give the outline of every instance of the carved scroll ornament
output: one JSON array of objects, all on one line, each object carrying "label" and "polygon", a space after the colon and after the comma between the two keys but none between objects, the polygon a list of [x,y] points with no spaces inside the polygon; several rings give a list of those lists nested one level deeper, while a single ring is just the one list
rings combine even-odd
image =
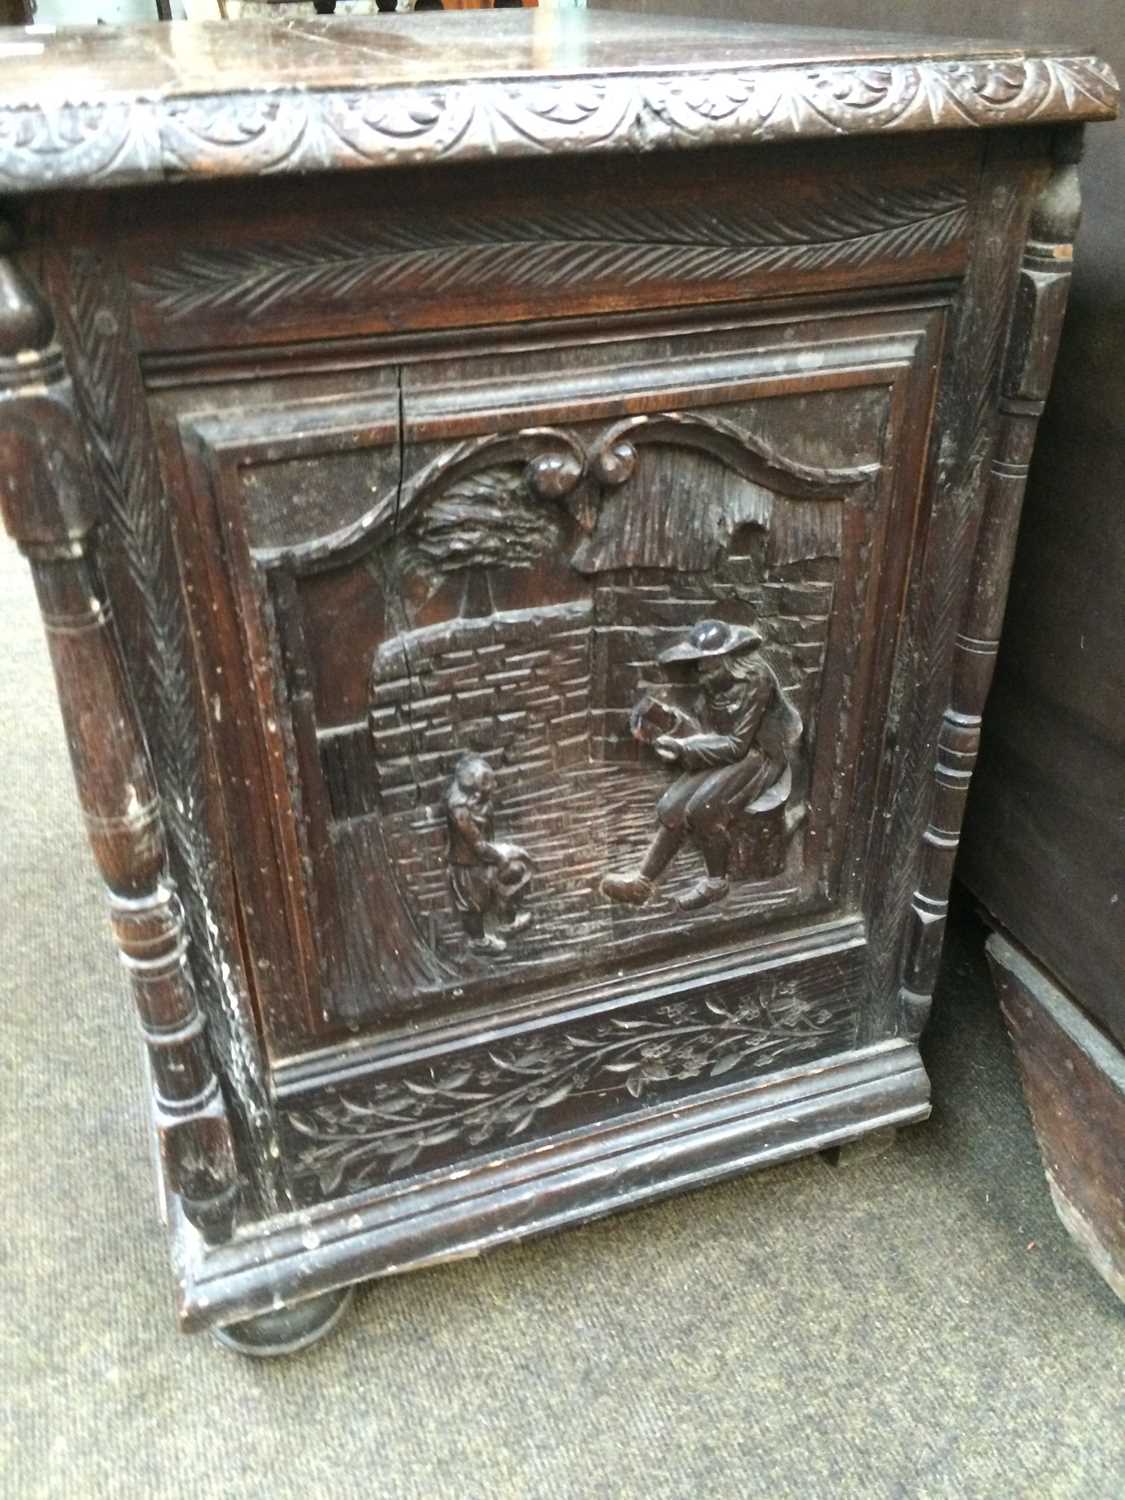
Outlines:
[{"label": "carved scroll ornament", "polygon": [[[738,425],[712,414],[674,412],[624,419],[585,439],[562,428],[530,428],[473,439],[456,445],[379,495],[364,513],[337,530],[291,546],[258,551],[258,561],[267,568],[283,567],[301,573],[335,565],[408,530],[417,512],[474,475],[510,468],[514,490],[534,502],[553,502],[569,513],[583,538],[572,561],[580,572],[596,572],[612,567],[645,565],[643,557],[625,559],[620,546],[599,538],[598,524],[605,495],[624,487],[636,471],[639,449],[649,445],[670,445],[709,456],[765,491],[800,500],[830,499],[856,490],[876,477],[878,464],[841,468],[813,467],[784,456]],[[685,544],[707,555],[695,566],[708,566],[721,544],[721,533],[740,519],[713,505],[707,512],[707,535],[693,533]],[[664,565],[691,566],[684,558],[674,558]],[[765,525],[768,514],[749,516]],[[643,540],[634,539],[625,545],[643,547]]]}]

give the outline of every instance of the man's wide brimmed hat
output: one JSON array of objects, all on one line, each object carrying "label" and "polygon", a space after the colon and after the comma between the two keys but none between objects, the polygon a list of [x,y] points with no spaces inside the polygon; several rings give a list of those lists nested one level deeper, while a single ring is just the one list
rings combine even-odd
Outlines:
[{"label": "man's wide brimmed hat", "polygon": [[684,663],[729,654],[739,650],[763,644],[763,637],[757,628],[714,620],[703,620],[695,626],[686,640],[662,652],[659,658],[661,664]]}]

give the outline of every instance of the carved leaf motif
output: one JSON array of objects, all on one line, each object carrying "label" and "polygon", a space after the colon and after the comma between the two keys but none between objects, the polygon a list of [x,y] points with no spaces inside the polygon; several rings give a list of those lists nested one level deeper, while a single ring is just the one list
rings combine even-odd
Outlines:
[{"label": "carved leaf motif", "polygon": [[433,90],[387,87],[355,92],[278,90],[268,95],[204,95],[193,98],[29,107],[23,103],[0,111],[0,185],[13,190],[158,180],[174,172],[212,177],[251,172],[302,172],[458,158],[467,160],[562,150],[597,151],[901,130],[1112,117],[1117,83],[1109,67],[1087,55],[1056,58],[892,62],[877,68],[837,65],[745,68],[690,76],[579,78],[547,83],[470,82]]},{"label": "carved leaf motif", "polygon": [[612,279],[630,284],[649,279],[726,279],[786,266],[811,271],[942,249],[966,230],[968,211],[964,191],[958,184],[939,183],[878,193],[857,189],[841,190],[829,205],[795,205],[781,213],[754,208],[704,213],[692,206],[633,212],[626,227],[615,213],[588,211],[580,223],[551,212],[508,220],[467,217],[457,222],[417,214],[406,226],[376,226],[367,234],[326,233],[287,243],[262,244],[235,250],[188,249],[140,283],[139,294],[164,315],[183,319],[204,310],[233,312],[252,320],[266,317],[278,304],[300,297],[334,304],[358,296],[406,288],[434,293],[475,282],[545,290]]},{"label": "carved leaf motif", "polygon": [[858,109],[870,109],[883,104],[891,93],[895,83],[895,75],[891,69],[874,67],[856,70],[846,74],[829,74],[823,81],[829,95],[837,102]]},{"label": "carved leaf motif", "polygon": [[753,91],[745,82],[735,77],[719,77],[702,81],[699,85],[689,85],[684,92],[685,102],[690,109],[710,120],[721,120],[735,112],[747,103]]},{"label": "carved leaf motif", "polygon": [[404,1079],[378,1085],[360,1098],[341,1092],[329,1101],[288,1115],[291,1127],[308,1142],[300,1154],[302,1170],[316,1177],[323,1192],[358,1188],[406,1169],[436,1145],[459,1140],[470,1146],[500,1145],[524,1135],[540,1116],[563,1105],[581,1090],[620,1091],[635,1100],[705,1074],[717,1079],[738,1069],[765,1068],[785,1057],[826,1050],[839,1042],[849,1009],[848,997],[839,997],[837,1010],[817,999],[802,999],[788,983],[737,1002],[708,1001],[702,1006],[684,1000],[661,1005],[643,1019],[614,1017],[596,1022],[586,1031],[530,1040],[474,1057],[439,1080]]},{"label": "carved leaf motif", "polygon": [[159,143],[152,132],[146,112],[126,105],[105,107],[77,104],[47,111],[42,109],[0,110],[0,185],[15,191],[32,186],[98,178],[116,172],[128,177],[149,176],[159,157]]},{"label": "carved leaf motif", "polygon": [[443,107],[441,96],[418,94],[390,103],[381,109],[357,97],[352,104],[353,113],[362,116],[364,125],[369,129],[405,139],[422,137],[438,125],[442,117]]},{"label": "carved leaf motif", "polygon": [[423,568],[441,575],[470,568],[502,565],[507,568],[528,568],[557,546],[559,525],[556,516],[528,498],[522,470],[512,466],[481,469],[454,482],[416,513],[401,542],[400,564],[406,568]]},{"label": "carved leaf motif", "polygon": [[1021,70],[1014,65],[1009,67],[979,68],[973,69],[973,88],[978,97],[989,105],[1002,106],[1017,98],[1023,87],[1024,81]]},{"label": "carved leaf motif", "polygon": [[542,121],[549,121],[555,124],[579,125],[589,120],[604,106],[604,90],[596,84],[580,85],[557,84],[536,86],[523,90],[515,96],[521,109]]}]

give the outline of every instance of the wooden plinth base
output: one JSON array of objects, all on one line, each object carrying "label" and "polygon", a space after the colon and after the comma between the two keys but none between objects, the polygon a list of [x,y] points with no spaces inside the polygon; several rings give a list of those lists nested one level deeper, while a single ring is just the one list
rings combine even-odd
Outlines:
[{"label": "wooden plinth base", "polygon": [[407,1187],[391,1185],[253,1227],[223,1246],[206,1245],[170,1204],[180,1289],[179,1319],[187,1330],[242,1320],[283,1307],[290,1300],[339,1289],[354,1282],[454,1260],[744,1172],[857,1139],[864,1134],[924,1119],[929,1113],[929,1083],[915,1046],[902,1041],[823,1060],[810,1072],[795,1071],[731,1087],[498,1156],[458,1172],[436,1173]]}]

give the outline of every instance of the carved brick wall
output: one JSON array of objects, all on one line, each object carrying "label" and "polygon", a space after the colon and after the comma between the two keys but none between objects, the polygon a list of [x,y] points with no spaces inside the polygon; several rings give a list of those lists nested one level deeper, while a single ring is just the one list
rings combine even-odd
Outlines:
[{"label": "carved brick wall", "polygon": [[541,869],[565,862],[565,817],[558,811],[560,771],[590,760],[589,718],[592,605],[580,602],[528,611],[510,611],[484,619],[461,619],[407,633],[381,648],[373,668],[370,750],[381,805],[398,870],[425,916],[449,911],[446,878],[444,796],[457,759],[470,750],[484,755],[497,771],[497,808],[507,837],[515,820],[520,838],[531,845]]},{"label": "carved brick wall", "polygon": [[723,571],[729,579],[693,587],[690,579],[669,581],[651,573],[618,574],[599,581],[595,594],[594,678],[604,687],[599,696],[605,707],[590,714],[593,758],[618,761],[640,759],[641,749],[628,730],[629,712],[646,686],[660,680],[655,664],[661,652],[683,638],[683,619],[712,617],[743,624],[752,619],[764,628],[770,660],[806,723],[814,715],[816,682],[823,667],[833,587],[828,581],[772,581],[744,584],[735,581],[746,571],[747,558],[730,557]]},{"label": "carved brick wall", "polygon": [[[763,581],[763,557],[733,554],[712,576],[671,578],[654,570],[617,570],[591,579],[591,599],[450,621],[405,632],[379,648],[372,666],[369,722],[322,733],[319,746],[337,820],[380,816],[390,859],[434,950],[457,952],[463,941],[448,889],[445,796],[457,760],[468,751],[483,755],[496,770],[496,837],[525,846],[536,866],[529,902],[536,920],[529,940],[540,953],[569,950],[591,923],[641,929],[660,914],[616,911],[596,894],[601,875],[630,848],[642,849],[651,835],[653,810],[669,774],[638,750],[628,728],[629,712],[647,685],[663,684],[658,654],[683,637],[685,618],[755,619],[767,633],[767,653],[806,723],[806,746],[811,746],[834,587],[826,577],[810,577],[810,563],[781,565]],[[803,796],[804,765],[796,768],[798,794]],[[685,855],[681,877],[689,880],[693,866]],[[821,572],[834,572],[835,561],[824,561]]]}]

